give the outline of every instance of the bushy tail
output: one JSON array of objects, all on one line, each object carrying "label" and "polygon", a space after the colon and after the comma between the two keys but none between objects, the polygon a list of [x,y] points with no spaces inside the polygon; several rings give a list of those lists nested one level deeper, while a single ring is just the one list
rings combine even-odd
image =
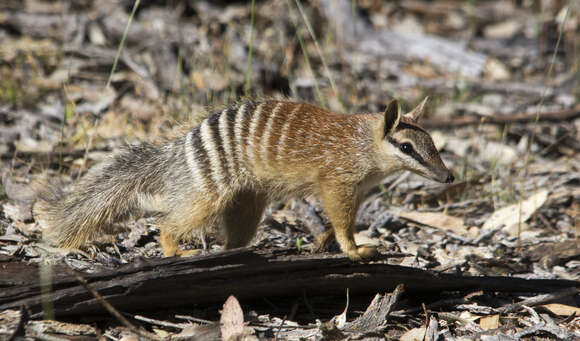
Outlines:
[{"label": "bushy tail", "polygon": [[119,163],[124,161],[123,154],[127,156],[127,151],[106,162],[103,166],[93,169],[82,179],[65,192],[61,187],[50,184],[46,181],[39,181],[34,186],[38,198],[34,208],[34,215],[43,229],[43,238],[52,245],[65,248],[77,248],[111,230],[113,224],[125,218],[139,207],[138,193],[141,174],[132,167],[123,167]]}]

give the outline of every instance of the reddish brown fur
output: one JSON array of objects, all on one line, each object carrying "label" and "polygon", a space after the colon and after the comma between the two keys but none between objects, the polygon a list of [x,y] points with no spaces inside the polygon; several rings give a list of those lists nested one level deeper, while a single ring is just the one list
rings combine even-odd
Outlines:
[{"label": "reddish brown fur", "polygon": [[[365,192],[388,174],[405,168],[440,181],[448,181],[453,178],[443,164],[428,134],[415,124],[422,112],[425,101],[406,116],[401,116],[398,103],[392,102],[384,113],[352,115],[337,114],[309,104],[275,101],[257,103],[249,102],[211,116],[184,136],[164,146],[135,147],[90,173],[68,196],[47,195],[41,207],[48,223],[46,236],[62,247],[78,247],[133,210],[150,210],[163,213],[159,221],[162,228],[160,241],[166,256],[190,253],[179,250],[177,241],[191,239],[199,229],[216,225],[222,226],[226,239],[226,249],[240,247],[250,242],[268,202],[295,196],[315,195],[321,200],[331,221],[338,242],[345,253],[354,260],[371,256],[374,252],[373,248],[357,247],[354,241],[354,219]],[[416,154],[406,154],[397,149],[404,143],[413,144]],[[90,212],[85,209],[98,204],[101,212]],[[83,226],[76,225],[78,221],[84,222]]]}]

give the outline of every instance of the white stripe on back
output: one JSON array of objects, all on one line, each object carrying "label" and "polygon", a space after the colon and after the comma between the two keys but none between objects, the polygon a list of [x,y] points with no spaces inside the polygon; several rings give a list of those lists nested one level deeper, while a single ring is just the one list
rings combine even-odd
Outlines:
[{"label": "white stripe on back", "polygon": [[227,180],[224,175],[222,171],[222,167],[219,154],[214,138],[212,129],[209,125],[209,122],[206,118],[202,123],[200,127],[200,136],[203,146],[207,153],[209,159],[210,165],[211,173],[213,180],[217,185],[217,188],[221,191],[223,190]]},{"label": "white stripe on back", "polygon": [[[238,157],[240,172],[244,168],[243,164],[244,164],[243,156],[242,135],[244,121],[244,112],[247,106],[247,103],[243,103],[239,108],[236,114],[236,119],[234,127],[234,132],[235,148],[236,148],[235,152]],[[240,175],[242,174],[238,174],[238,176]]]},{"label": "white stripe on back", "polygon": [[189,131],[185,138],[184,145],[184,152],[187,164],[190,170],[193,179],[193,183],[200,186],[202,192],[207,191],[207,185],[199,167],[198,163],[195,158],[195,153],[193,149],[192,139],[193,135],[193,131]]},{"label": "white stripe on back", "polygon": [[249,126],[248,143],[246,150],[248,158],[250,164],[254,164],[256,160],[256,154],[257,150],[256,145],[254,140],[258,124],[262,114],[263,107],[266,103],[260,103],[256,109]]},{"label": "white stripe on back", "polygon": [[268,118],[261,141],[261,157],[266,163],[268,160],[268,145],[270,137],[276,117],[282,105],[282,102],[278,102],[272,111]]},{"label": "white stripe on back", "polygon": [[229,125],[235,122],[230,122],[227,113],[229,109],[226,109],[220,113],[219,124],[219,131],[221,138],[227,164],[228,172],[232,178],[237,178],[237,174],[235,174],[234,163],[234,158],[231,142],[232,137],[229,134]]},{"label": "white stripe on back", "polygon": [[302,106],[302,104],[295,104],[295,108],[292,110],[291,114],[286,116],[286,119],[282,127],[279,140],[278,141],[276,153],[276,159],[278,162],[281,158],[281,155],[286,144],[288,136],[288,131],[292,122],[296,115],[296,114]]}]

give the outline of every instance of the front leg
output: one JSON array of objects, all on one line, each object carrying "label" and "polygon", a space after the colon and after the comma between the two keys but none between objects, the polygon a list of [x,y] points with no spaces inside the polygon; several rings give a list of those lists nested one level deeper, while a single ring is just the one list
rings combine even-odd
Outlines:
[{"label": "front leg", "polygon": [[376,248],[365,246],[357,247],[354,238],[354,231],[356,215],[361,199],[356,186],[332,182],[323,184],[322,189],[322,203],[328,215],[335,233],[335,237],[341,249],[353,262],[365,258],[370,258],[376,255]]}]

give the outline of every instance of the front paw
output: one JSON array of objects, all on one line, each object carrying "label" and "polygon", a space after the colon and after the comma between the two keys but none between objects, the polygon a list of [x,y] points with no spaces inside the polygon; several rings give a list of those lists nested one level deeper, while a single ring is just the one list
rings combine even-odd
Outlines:
[{"label": "front paw", "polygon": [[354,262],[361,261],[362,259],[361,255],[359,254],[357,249],[353,249],[351,250],[347,250],[349,251],[345,252],[349,259]]},{"label": "front paw", "polygon": [[363,259],[370,259],[375,258],[380,254],[377,250],[376,246],[370,245],[362,245],[357,248],[357,252],[359,256]]},{"label": "front paw", "polygon": [[354,262],[356,261],[360,261],[366,259],[370,259],[375,258],[378,254],[377,248],[375,246],[367,245],[363,245],[355,249],[347,250],[346,254],[350,260]]}]

